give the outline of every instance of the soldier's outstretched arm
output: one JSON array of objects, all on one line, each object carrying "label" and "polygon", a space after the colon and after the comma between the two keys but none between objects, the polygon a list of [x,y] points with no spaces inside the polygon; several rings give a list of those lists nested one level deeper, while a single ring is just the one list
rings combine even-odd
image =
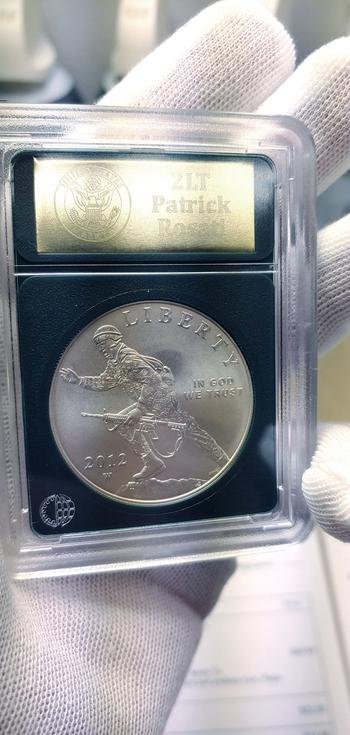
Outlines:
[{"label": "soldier's outstretched arm", "polygon": [[107,370],[96,376],[80,376],[72,368],[61,368],[60,373],[61,376],[66,382],[78,385],[89,390],[102,391],[106,391],[116,386],[117,382],[116,378],[112,377]]}]

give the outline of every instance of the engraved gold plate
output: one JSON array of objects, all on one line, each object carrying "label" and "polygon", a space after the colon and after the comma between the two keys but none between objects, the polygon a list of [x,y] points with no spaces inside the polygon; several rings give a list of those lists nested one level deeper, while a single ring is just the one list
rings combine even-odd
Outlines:
[{"label": "engraved gold plate", "polygon": [[147,156],[121,157],[110,159],[36,157],[34,165],[34,181],[37,248],[39,253],[96,253],[183,251],[207,252],[214,251],[255,252],[254,223],[254,164],[250,161],[220,159],[158,158]]}]

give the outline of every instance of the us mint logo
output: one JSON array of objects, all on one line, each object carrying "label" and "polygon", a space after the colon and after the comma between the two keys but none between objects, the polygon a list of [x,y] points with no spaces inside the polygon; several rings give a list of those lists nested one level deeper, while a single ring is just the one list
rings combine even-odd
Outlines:
[{"label": "us mint logo", "polygon": [[63,494],[52,494],[43,500],[39,508],[39,515],[44,523],[54,529],[66,526],[71,522],[75,514],[75,504],[71,498]]}]

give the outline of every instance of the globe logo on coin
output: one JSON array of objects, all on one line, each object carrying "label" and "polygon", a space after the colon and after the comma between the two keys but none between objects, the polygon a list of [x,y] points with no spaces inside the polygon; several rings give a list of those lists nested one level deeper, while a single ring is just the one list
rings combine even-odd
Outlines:
[{"label": "globe logo on coin", "polygon": [[40,517],[44,523],[52,528],[58,528],[63,527],[69,524],[75,515],[75,505],[71,498],[63,494],[52,494],[44,499],[41,504],[39,510]]},{"label": "globe logo on coin", "polygon": [[131,202],[128,188],[120,176],[106,166],[91,164],[81,164],[71,169],[60,181],[55,192],[55,209],[57,217],[61,224],[70,234],[79,239],[90,242],[107,241],[120,234],[127,224],[130,214]]}]

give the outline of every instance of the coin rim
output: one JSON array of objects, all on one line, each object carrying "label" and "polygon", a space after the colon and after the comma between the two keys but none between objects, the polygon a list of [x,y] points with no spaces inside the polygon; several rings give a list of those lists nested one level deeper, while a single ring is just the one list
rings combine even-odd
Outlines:
[{"label": "coin rim", "polygon": [[[70,342],[59,359],[52,378],[49,396],[49,415],[50,427],[58,450],[68,466],[84,485],[92,489],[102,496],[131,507],[155,507],[180,503],[194,496],[201,494],[212,486],[221,477],[226,474],[235,462],[243,447],[251,427],[255,402],[253,385],[249,369],[243,354],[235,341],[225,328],[220,325],[217,321],[205,313],[200,311],[196,308],[182,303],[161,299],[153,299],[143,300],[124,303],[107,311],[93,319],[80,330]],[[249,409],[247,421],[239,443],[227,464],[201,486],[174,498],[166,498],[158,500],[145,500],[127,499],[103,489],[87,478],[77,469],[68,456],[61,442],[55,429],[55,423],[53,413],[53,386],[57,378],[58,372],[66,355],[75,341],[95,322],[122,308],[145,304],[149,305],[153,303],[182,307],[190,310],[202,317],[206,317],[228,337],[241,359],[243,368],[246,374],[249,389]]]}]

